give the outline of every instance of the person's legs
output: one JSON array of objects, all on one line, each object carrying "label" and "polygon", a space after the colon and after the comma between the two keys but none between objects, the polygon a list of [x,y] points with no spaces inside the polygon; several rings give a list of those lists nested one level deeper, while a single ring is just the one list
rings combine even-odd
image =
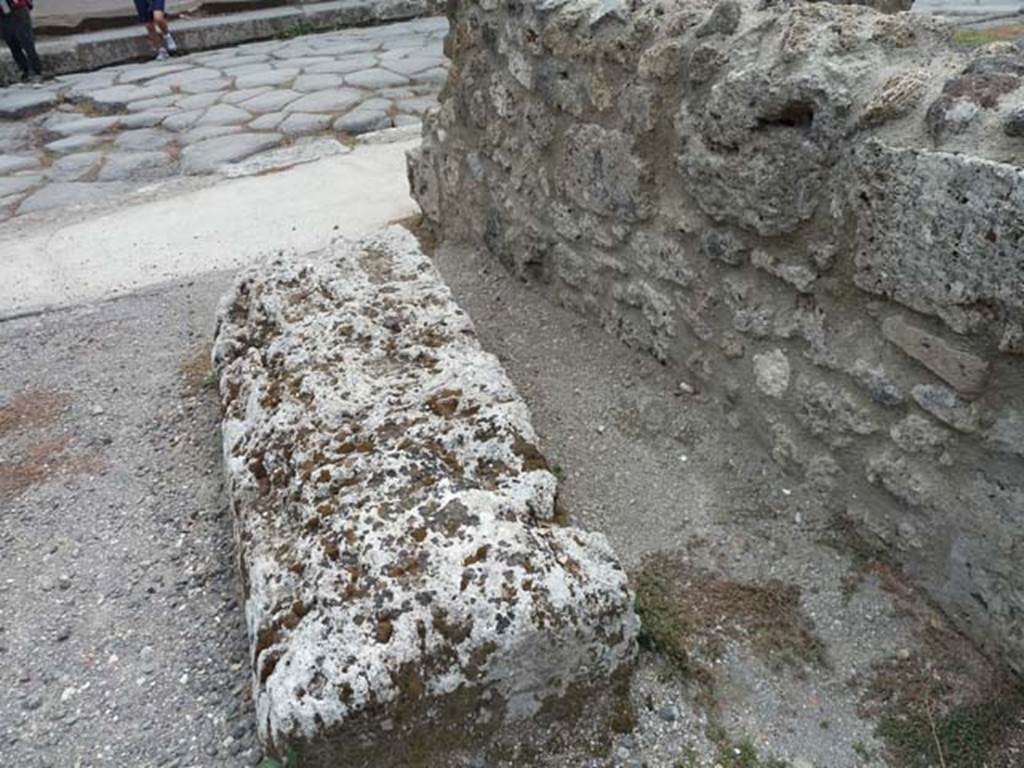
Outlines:
[{"label": "person's legs", "polygon": [[21,72],[23,79],[29,77],[29,63],[26,58],[16,32],[15,20],[13,14],[7,15],[0,15],[0,35],[8,46],[16,64]]},{"label": "person's legs", "polygon": [[158,51],[163,47],[162,36],[158,30],[154,18],[151,0],[134,0],[139,20],[145,26],[149,40],[153,48]]},{"label": "person's legs", "polygon": [[17,10],[12,14],[15,24],[14,32],[18,43],[23,51],[29,69],[37,76],[42,76],[42,65],[35,46],[31,16],[28,9],[23,8]]},{"label": "person's legs", "polygon": [[154,21],[158,31],[162,34],[164,46],[172,53],[177,51],[177,45],[170,31],[166,16],[165,7],[165,0],[150,0],[153,11]]}]

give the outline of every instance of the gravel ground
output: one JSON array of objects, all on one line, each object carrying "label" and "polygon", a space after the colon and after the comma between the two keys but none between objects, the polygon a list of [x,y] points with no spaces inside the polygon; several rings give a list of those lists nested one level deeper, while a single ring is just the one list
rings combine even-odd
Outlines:
[{"label": "gravel ground", "polygon": [[[230,520],[221,492],[217,403],[207,384],[205,360],[217,301],[230,276],[213,274],[114,301],[0,323],[0,658],[11,693],[0,700],[0,752],[6,766],[240,766],[258,763]],[[793,768],[847,768],[889,765],[874,734],[878,718],[862,706],[876,664],[900,661],[958,668],[966,686],[981,686],[991,668],[897,575],[861,564],[844,541],[837,549],[828,498],[813,484],[788,477],[746,433],[734,407],[700,392],[695,382],[618,343],[474,254],[443,248],[436,257],[443,274],[477,325],[485,346],[498,354],[527,399],[549,460],[564,477],[562,501],[583,526],[603,530],[635,573],[649,553],[662,552],[735,584],[799,586],[799,611],[823,646],[824,664],[770,664],[743,635],[727,635],[704,688],[653,651],[644,651],[631,695],[635,721],[614,734],[602,724],[554,730],[562,746],[540,758],[549,767],[775,768],[774,755]],[[936,658],[928,633],[945,637],[945,658]]]},{"label": "gravel ground", "polygon": [[246,668],[246,642],[233,557],[231,523],[221,495],[217,401],[202,381],[214,306],[228,279],[217,275],[192,286],[0,324],[0,505],[3,521],[0,536],[0,657],[9,693],[0,700],[0,751],[5,765],[54,768],[128,766],[240,766],[258,763]]}]

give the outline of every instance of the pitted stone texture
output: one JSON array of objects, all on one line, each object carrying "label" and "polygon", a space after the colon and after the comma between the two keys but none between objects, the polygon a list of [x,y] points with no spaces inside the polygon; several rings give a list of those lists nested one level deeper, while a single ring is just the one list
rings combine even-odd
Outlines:
[{"label": "pitted stone texture", "polygon": [[[1024,220],[1020,215],[1024,201],[1024,169],[981,159],[909,149],[894,150],[872,142],[857,150],[853,163],[853,183],[848,191],[857,220],[856,283],[863,289],[890,297],[918,311],[937,315],[958,332],[968,332],[990,321],[990,307],[999,307],[1007,318],[1024,316],[1024,283],[1021,260],[1024,249]],[[922,236],[919,229],[922,221],[930,221],[927,236]]]},{"label": "pitted stone texture", "polygon": [[[1024,461],[1012,448],[1024,407],[1024,158],[1018,127],[1024,83],[1024,49],[1006,45],[969,52],[953,45],[953,28],[940,20],[846,5],[723,0],[638,3],[569,0],[504,3],[451,0],[451,73],[438,108],[426,111],[423,146],[409,158],[412,192],[445,241],[467,240],[565,304],[665,363],[736,409],[736,426],[771,442],[771,456],[811,477],[821,465],[839,467],[834,483],[837,500],[870,499],[871,516],[850,513],[976,640],[1024,671],[1024,571],[1009,564],[1024,546],[1018,499],[1024,497]],[[900,527],[921,514],[930,520],[911,549],[901,544]],[[403,61],[385,53],[380,66]]]},{"label": "pitted stone texture", "polygon": [[243,276],[222,307],[214,353],[225,414],[223,426],[225,465],[236,519],[253,656],[254,693],[261,735],[274,753],[294,747],[303,766],[372,764],[378,768],[410,765],[410,741],[426,738],[433,766],[455,764],[432,729],[460,729],[465,742],[514,729],[551,702],[573,692],[606,686],[610,677],[627,671],[635,655],[637,627],[625,576],[603,536],[561,526],[554,521],[555,478],[538,452],[526,407],[494,356],[481,350],[468,317],[452,302],[448,289],[407,231],[393,228],[357,243],[340,243],[330,252],[306,258],[280,259]]}]

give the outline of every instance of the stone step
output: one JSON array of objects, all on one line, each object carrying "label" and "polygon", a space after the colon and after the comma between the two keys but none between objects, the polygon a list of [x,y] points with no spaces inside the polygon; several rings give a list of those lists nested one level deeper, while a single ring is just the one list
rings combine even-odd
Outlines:
[{"label": "stone step", "polygon": [[[286,37],[350,27],[389,23],[430,15],[435,7],[431,0],[328,0],[322,2],[249,11],[173,22],[173,30],[181,51],[196,52],[278,37]],[[142,26],[136,25],[131,27],[111,29],[40,41],[37,46],[46,75],[51,76],[98,69],[109,65],[151,58],[153,54]],[[19,74],[6,48],[0,52],[0,85],[16,81]]]},{"label": "stone step", "polygon": [[297,259],[279,258],[242,276],[221,307],[214,356],[223,404],[224,461],[239,545],[252,655],[253,686],[260,734],[270,754],[294,753],[302,767],[457,765],[491,743],[514,744],[557,711],[586,712],[593,702],[613,703],[614,695],[590,695],[627,676],[635,657],[638,627],[625,574],[603,536],[562,525],[556,513],[557,480],[539,451],[527,407],[495,357],[481,349],[470,319],[456,304],[432,264],[406,230],[395,226],[359,242],[340,242],[328,252]]}]

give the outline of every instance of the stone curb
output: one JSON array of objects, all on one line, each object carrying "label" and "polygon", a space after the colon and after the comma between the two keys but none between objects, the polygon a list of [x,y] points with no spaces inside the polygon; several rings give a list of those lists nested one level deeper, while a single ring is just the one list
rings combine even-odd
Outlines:
[{"label": "stone curb", "polygon": [[411,235],[399,226],[354,243],[340,240],[329,252],[298,258],[279,258],[242,276],[221,307],[213,359],[220,379],[224,464],[239,545],[259,734],[271,755],[294,753],[302,767],[458,765],[493,744],[516,745],[563,712],[592,721],[599,707],[615,707],[614,683],[628,675],[635,657],[638,626],[625,573],[603,535],[562,525],[556,518],[557,480],[539,451],[527,408],[497,359],[480,348],[471,322]]},{"label": "stone curb", "polygon": [[[175,36],[182,50],[190,53],[282,36],[305,34],[342,28],[395,22],[431,15],[436,4],[428,0],[333,0],[299,7],[291,6],[175,22],[173,26]],[[92,70],[111,65],[153,57],[141,26],[76,35],[68,38],[39,41],[38,49],[48,76]],[[17,70],[6,48],[0,54],[0,84],[16,82]]]}]

